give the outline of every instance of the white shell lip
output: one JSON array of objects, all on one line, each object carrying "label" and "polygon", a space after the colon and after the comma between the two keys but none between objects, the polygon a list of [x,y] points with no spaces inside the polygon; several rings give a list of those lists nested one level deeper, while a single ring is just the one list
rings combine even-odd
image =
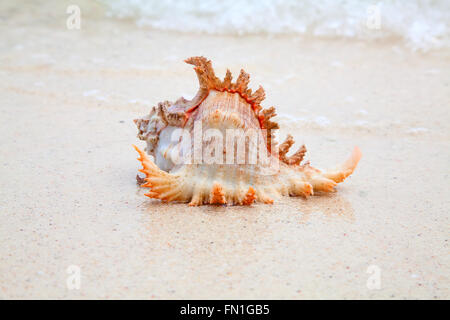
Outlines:
[{"label": "white shell lip", "polygon": [[173,126],[168,126],[160,131],[159,136],[159,140],[156,147],[155,154],[155,162],[158,167],[162,170],[169,172],[173,168],[175,164],[172,158],[172,149],[175,144],[173,140],[173,135],[174,131],[180,129]]}]

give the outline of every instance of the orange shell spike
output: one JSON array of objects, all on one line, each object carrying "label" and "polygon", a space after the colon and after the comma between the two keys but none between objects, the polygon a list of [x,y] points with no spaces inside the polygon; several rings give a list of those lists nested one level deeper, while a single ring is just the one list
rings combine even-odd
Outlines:
[{"label": "orange shell spike", "polygon": [[217,181],[216,184],[215,182],[211,191],[210,198],[210,204],[226,204],[225,194],[224,193],[223,188]]},{"label": "orange shell spike", "polygon": [[161,170],[150,160],[144,152],[137,147],[138,146],[133,145],[133,146],[140,156],[138,159],[141,163],[143,167],[140,171],[146,175],[145,179],[145,183],[140,186],[150,188],[150,191],[145,195],[151,198],[153,198],[170,201],[184,200],[185,196],[181,192],[177,177]]},{"label": "orange shell spike", "polygon": [[245,205],[250,205],[254,202],[256,198],[255,191],[252,187],[249,187],[248,192],[246,194],[242,204]]}]

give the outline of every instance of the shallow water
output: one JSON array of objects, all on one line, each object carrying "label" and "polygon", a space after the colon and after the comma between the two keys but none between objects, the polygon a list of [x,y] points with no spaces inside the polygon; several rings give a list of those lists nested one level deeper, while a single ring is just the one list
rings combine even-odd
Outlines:
[{"label": "shallow water", "polygon": [[290,0],[273,1],[269,0],[236,0],[231,2],[216,0],[163,1],[159,0],[103,0],[106,16],[122,19],[132,19],[139,27],[150,27],[161,30],[215,34],[247,35],[252,34],[276,34],[305,35],[322,38],[372,39],[398,38],[411,49],[427,51],[434,48],[450,48],[450,2],[443,0],[386,1],[380,2],[369,0],[304,0],[300,1]]}]

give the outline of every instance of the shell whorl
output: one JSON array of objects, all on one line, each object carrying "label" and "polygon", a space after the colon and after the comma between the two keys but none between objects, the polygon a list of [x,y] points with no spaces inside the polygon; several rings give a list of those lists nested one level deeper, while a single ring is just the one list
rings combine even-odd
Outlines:
[{"label": "shell whorl", "polygon": [[[211,61],[203,57],[191,57],[184,61],[193,65],[199,81],[199,90],[192,100],[181,98],[173,103],[165,101],[152,108],[147,116],[134,120],[138,128],[138,137],[147,142],[146,152],[154,157],[156,164],[143,152],[137,147],[143,167],[142,171],[146,176],[142,186],[150,188],[149,197],[169,201],[180,201],[187,202],[191,205],[214,204],[231,204],[248,205],[256,201],[273,204],[273,199],[283,195],[308,197],[315,191],[330,192],[339,183],[352,173],[361,157],[361,153],[357,147],[348,161],[337,168],[323,172],[307,164],[302,164],[307,148],[303,145],[291,155],[287,155],[294,142],[293,138],[290,134],[278,147],[275,140],[274,131],[280,127],[273,119],[277,114],[274,106],[263,110],[261,103],[265,97],[265,92],[261,86],[254,92],[248,87],[250,76],[243,69],[234,83],[229,69],[222,81],[215,75]],[[169,140],[170,133],[178,127],[186,130],[192,135],[195,131],[195,123],[201,123],[204,129],[213,129],[224,133],[230,128],[242,130],[246,152],[250,149],[251,141],[246,141],[247,133],[254,130],[270,158],[280,161],[275,171],[271,163],[254,165],[247,162],[236,162],[237,155],[235,151],[231,152],[232,164],[186,161],[180,164],[175,162],[168,151],[181,150],[184,155],[191,155],[195,148],[195,143],[182,144],[184,136],[174,142]],[[220,144],[220,150],[214,149],[213,153],[223,160],[230,152]],[[202,149],[208,150],[215,140],[213,136],[210,140],[202,140]],[[260,149],[258,145],[258,158]]]}]

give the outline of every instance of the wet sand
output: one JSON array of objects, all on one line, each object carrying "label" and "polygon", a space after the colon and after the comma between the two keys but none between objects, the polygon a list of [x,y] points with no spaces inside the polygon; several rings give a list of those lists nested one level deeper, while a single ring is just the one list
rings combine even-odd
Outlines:
[{"label": "wet sand", "polygon": [[[236,37],[180,34],[137,28],[132,22],[111,20],[99,15],[97,6],[83,4],[82,30],[66,30],[66,4],[63,0],[50,8],[26,3],[24,11],[3,3],[0,32],[0,273],[0,299],[28,298],[142,298],[146,299],[223,298],[249,299],[256,298],[293,299],[328,298],[449,299],[449,249],[448,244],[450,196],[449,174],[450,154],[450,52],[415,53],[396,42],[371,43],[258,36]],[[228,66],[236,76],[242,67],[252,75],[251,87],[262,85],[268,95],[262,106],[276,106],[282,127],[279,139],[291,132],[299,145],[305,143],[308,149],[307,158],[318,167],[332,166],[346,159],[355,144],[361,148],[363,157],[355,173],[332,194],[308,198],[284,198],[271,205],[256,204],[250,207],[207,206],[192,208],[182,204],[165,204],[148,199],[134,181],[139,165],[132,144],[144,145],[136,137],[137,131],[132,120],[144,114],[159,101],[193,97],[198,85],[193,69],[182,60],[193,55],[203,55],[213,60],[218,75],[223,76]],[[77,265],[82,273],[80,289],[67,288],[67,267]],[[367,287],[368,269],[380,271],[380,288]]]}]

